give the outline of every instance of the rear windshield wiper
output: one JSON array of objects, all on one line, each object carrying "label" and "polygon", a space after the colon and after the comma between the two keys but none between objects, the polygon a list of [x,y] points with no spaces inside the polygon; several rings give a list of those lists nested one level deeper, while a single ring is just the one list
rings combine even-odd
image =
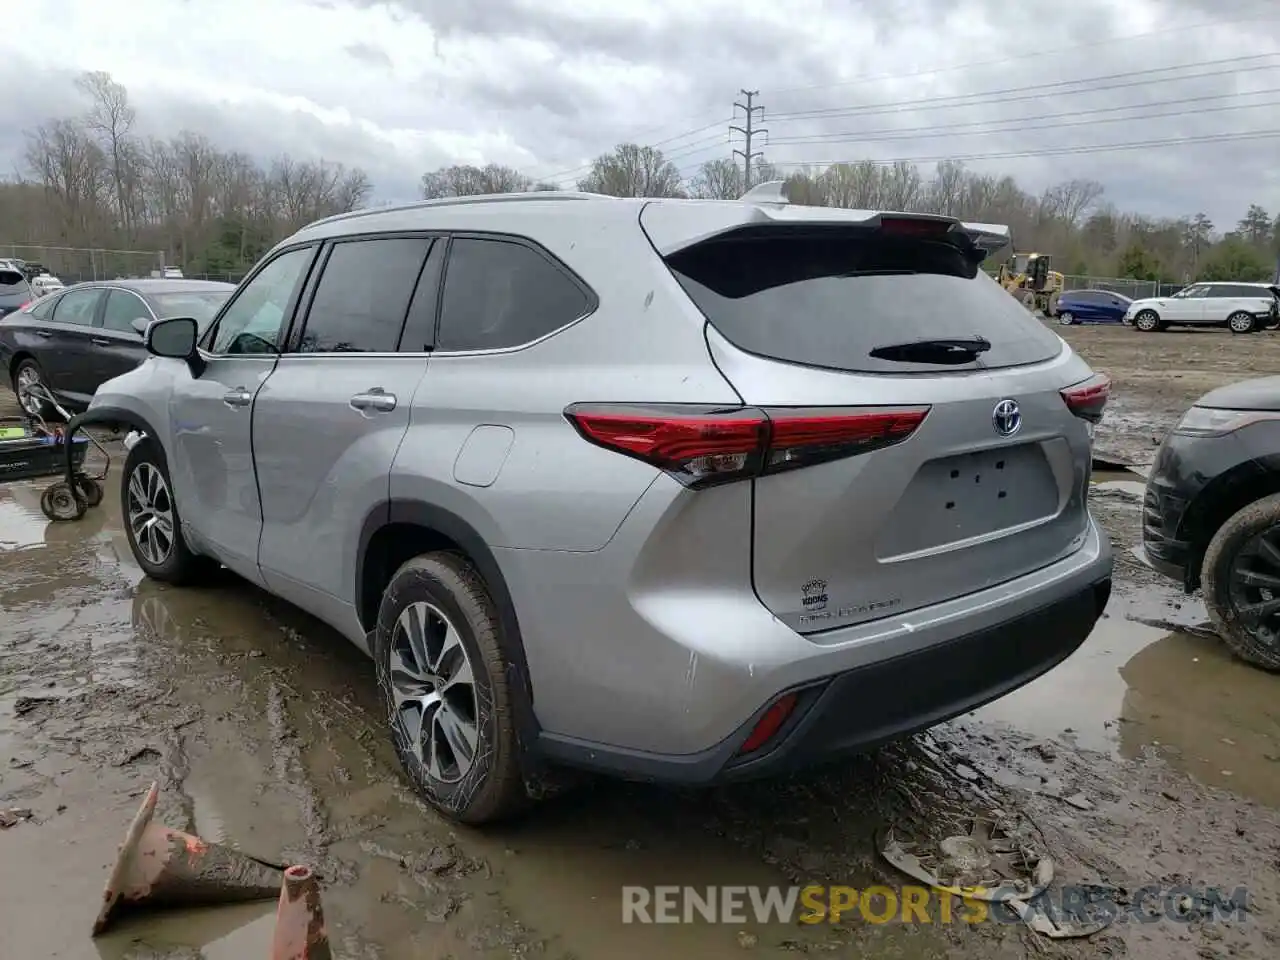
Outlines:
[{"label": "rear windshield wiper", "polygon": [[978,355],[991,349],[992,344],[983,337],[949,338],[926,339],[880,346],[872,349],[869,354],[873,358],[898,362],[913,362],[943,364],[960,364],[972,362]]}]

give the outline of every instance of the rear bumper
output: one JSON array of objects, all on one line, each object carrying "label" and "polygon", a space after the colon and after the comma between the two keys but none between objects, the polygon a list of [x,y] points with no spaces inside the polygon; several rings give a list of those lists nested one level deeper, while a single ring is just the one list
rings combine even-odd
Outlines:
[{"label": "rear bumper", "polygon": [[[1023,596],[1021,604],[984,604],[976,597],[969,598],[971,627],[894,656],[853,664],[782,686],[754,701],[736,730],[712,747],[694,753],[666,754],[596,743],[543,731],[539,738],[540,753],[547,760],[636,780],[689,785],[703,785],[777,775],[857,753],[929,727],[982,706],[1046,673],[1076,650],[1088,636],[1110,597],[1112,560],[1109,548],[1093,527],[1085,564],[1076,556],[1070,573]],[[772,740],[755,754],[739,757],[739,749],[761,717],[778,698],[791,692],[797,696],[796,708]]]}]

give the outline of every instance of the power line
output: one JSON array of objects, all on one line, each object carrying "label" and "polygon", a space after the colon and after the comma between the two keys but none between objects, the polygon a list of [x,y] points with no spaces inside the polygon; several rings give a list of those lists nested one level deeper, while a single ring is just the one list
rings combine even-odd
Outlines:
[{"label": "power line", "polygon": [[[1030,60],[1040,60],[1045,57],[1119,43],[1125,43],[1165,34],[1248,23],[1274,21],[1276,16],[1262,16],[1255,14],[1228,20],[1219,19],[1191,24],[1168,26],[1162,28],[1045,50],[1039,50],[1026,54],[991,60],[955,63],[904,73],[867,74],[837,82],[784,88],[775,91],[775,95],[821,89],[830,89],[857,84],[911,79],[985,67],[997,66]],[[651,144],[656,147],[682,139],[729,122],[724,119],[718,119]],[[588,170],[591,165],[589,161],[537,179],[553,180]],[[643,142],[649,134],[670,126],[664,125],[638,131],[627,138],[636,142]],[[683,117],[684,122],[699,120],[711,115],[708,111]],[[539,164],[525,168],[522,172],[529,175]],[[1269,8],[1270,4],[1263,4],[1261,8]]]},{"label": "power line", "polygon": [[1261,9],[1270,8],[1270,3],[1260,5],[1254,13],[1248,16],[1230,20],[1216,19],[1205,22],[1163,27],[1158,29],[1044,50],[1038,49],[1030,53],[998,59],[960,63],[906,73],[868,74],[841,81],[779,89],[773,91],[773,95],[779,96],[795,92],[824,89],[881,81],[910,79],[963,70],[1002,65],[1030,60],[1040,60],[1050,56],[1172,33],[1256,22],[1269,22],[1277,19],[1276,15],[1260,16]]},{"label": "power line", "polygon": [[[982,104],[958,103],[954,101],[978,98],[995,98],[987,102],[1008,102],[1007,95],[1055,90],[1063,87],[1136,77],[1151,77],[1155,74],[1200,67],[1239,64],[1263,59],[1280,57],[1280,52],[1226,58],[1091,77],[976,92],[862,105],[851,107],[839,107],[805,112],[772,114],[770,120],[781,121],[891,111],[935,105],[958,106],[973,106]],[[1167,82],[1194,79],[1280,67],[1278,62],[1250,67],[1232,67],[1222,70],[1192,75],[1161,78]],[[1143,85],[1145,81],[1103,85],[1081,90],[1060,90],[1058,95],[1070,95]],[[1013,100],[1030,99],[1015,96]]]},{"label": "power line", "polygon": [[1068,147],[959,155],[953,154],[882,159],[777,161],[770,164],[776,167],[826,167],[846,163],[871,163],[875,165],[891,165],[897,163],[925,163],[946,161],[967,162],[988,160],[1077,155],[1209,143],[1231,143],[1280,138],[1280,129],[1248,132],[1226,133],[1201,136],[1127,142],[1123,143],[1082,145]]},{"label": "power line", "polygon": [[[1229,104],[1190,110],[1179,110],[1129,116],[1096,117],[1083,115],[1191,102],[1204,99],[1222,99],[1240,94],[1230,94],[1110,108],[1102,108],[1038,117],[1037,121],[1074,116],[1083,118],[1071,122],[1030,125],[1018,118],[907,128],[896,130],[852,131],[841,133],[779,138],[770,142],[777,145],[866,142],[881,142],[902,140],[935,139],[944,132],[952,136],[983,135],[1040,130],[1056,130],[1098,124],[1193,116],[1237,110],[1280,106],[1280,101],[1275,100],[1246,104]],[[1006,129],[960,130],[964,127],[987,126],[991,124],[1017,125]],[[1280,87],[1249,93],[1253,95],[1280,93]]]},{"label": "power line", "polygon": [[729,129],[743,134],[745,141],[743,150],[734,149],[731,154],[744,157],[744,182],[749,189],[751,182],[751,170],[752,160],[758,157],[763,159],[763,154],[753,151],[753,137],[763,133],[767,134],[767,129],[753,127],[754,116],[757,111],[763,115],[763,106],[753,105],[754,98],[759,95],[759,91],[751,91],[740,89],[746,100],[745,104],[735,101],[734,107],[745,111],[745,126],[730,125]]}]

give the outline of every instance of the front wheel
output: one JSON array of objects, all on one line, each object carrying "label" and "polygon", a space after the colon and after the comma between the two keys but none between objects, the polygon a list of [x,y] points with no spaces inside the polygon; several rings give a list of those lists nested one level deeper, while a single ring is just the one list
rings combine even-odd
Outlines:
[{"label": "front wheel", "polygon": [[1076,321],[1072,313],[1068,311],[1064,311],[1058,315],[1058,320],[1060,324],[1066,326],[1071,325]]},{"label": "front wheel", "polygon": [[502,628],[497,609],[480,575],[469,561],[455,553],[437,552],[410,559],[397,570],[382,597],[374,642],[379,687],[386,706],[395,751],[412,783],[422,798],[455,821],[473,824],[495,821],[518,811],[530,801],[523,780],[511,688],[499,639]]},{"label": "front wheel", "polygon": [[1134,328],[1141,332],[1153,332],[1160,329],[1160,320],[1158,315],[1152,310],[1145,310],[1138,313],[1134,319]]},{"label": "front wheel", "polygon": [[1256,321],[1253,315],[1243,311],[1239,311],[1232,314],[1228,317],[1227,324],[1232,333],[1237,334],[1246,334],[1254,332],[1257,327]]},{"label": "front wheel", "polygon": [[124,520],[126,536],[135,560],[143,572],[154,579],[178,585],[197,581],[215,566],[214,562],[191,552],[181,532],[181,520],[172,492],[172,486],[164,454],[154,439],[146,438],[131,447],[125,462],[121,483],[121,514]]},{"label": "front wheel", "polygon": [[1280,494],[1263,498],[1240,510],[1225,522],[1212,539],[1206,551],[1202,568],[1203,593],[1211,620],[1227,646],[1241,659],[1269,671],[1280,671]]},{"label": "front wheel", "polygon": [[55,411],[46,401],[30,392],[31,388],[46,389],[41,369],[36,361],[28,357],[22,360],[14,370],[13,379],[13,390],[23,411],[29,416],[41,419],[50,419]]}]

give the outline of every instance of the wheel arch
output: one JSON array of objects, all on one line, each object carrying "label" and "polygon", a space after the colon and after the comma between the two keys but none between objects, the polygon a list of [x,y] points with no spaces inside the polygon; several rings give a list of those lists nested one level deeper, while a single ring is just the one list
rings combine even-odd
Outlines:
[{"label": "wheel arch", "polygon": [[1280,492],[1280,455],[1242,461],[1215,477],[1195,497],[1186,509],[1176,535],[1190,545],[1187,566],[1187,586],[1192,589],[1200,586],[1202,561],[1210,541],[1226,521],[1241,509],[1262,498]]},{"label": "wheel arch", "polygon": [[[66,431],[68,437],[73,436],[75,431],[86,425],[97,424],[125,427],[142,432],[154,439],[163,456],[167,456],[160,435],[146,417],[128,408],[102,404],[74,416],[67,422]],[[65,444],[64,463],[65,478],[70,482],[74,469],[72,461],[72,444]]]},{"label": "wheel arch", "polygon": [[[443,507],[413,499],[390,499],[371,508],[362,524],[356,558],[354,594],[357,616],[366,635],[375,630],[382,593],[395,571],[406,560],[430,551],[451,550],[463,554],[476,568],[497,607],[501,629],[498,640],[503,652],[509,687],[518,694],[515,699],[517,730],[526,757],[530,757],[537,744],[539,728],[533,710],[533,694],[526,655],[515,605],[501,567],[483,537],[465,520]],[[375,650],[370,638],[368,650]]]}]

